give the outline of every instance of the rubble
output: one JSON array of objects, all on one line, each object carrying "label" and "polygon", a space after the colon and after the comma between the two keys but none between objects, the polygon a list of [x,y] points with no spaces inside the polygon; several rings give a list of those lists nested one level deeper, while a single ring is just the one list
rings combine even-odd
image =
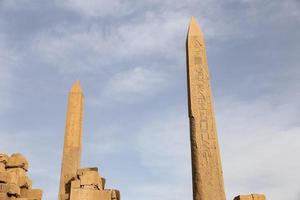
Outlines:
[{"label": "rubble", "polygon": [[19,153],[13,154],[10,156],[0,153],[0,200],[14,200],[12,199],[20,200],[42,200],[42,190],[38,189],[32,189],[32,180],[28,177],[27,173],[29,166],[27,159],[23,155]]}]

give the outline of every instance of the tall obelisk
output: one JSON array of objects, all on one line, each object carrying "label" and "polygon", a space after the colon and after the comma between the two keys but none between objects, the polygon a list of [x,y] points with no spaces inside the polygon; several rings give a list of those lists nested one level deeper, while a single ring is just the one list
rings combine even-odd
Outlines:
[{"label": "tall obelisk", "polygon": [[219,147],[216,128],[212,97],[209,76],[205,45],[204,40],[204,36],[195,18],[192,16],[189,27],[186,44],[187,60],[188,97],[189,108],[190,128],[191,151],[192,161],[193,193],[193,200],[225,200],[225,195]]},{"label": "tall obelisk", "polygon": [[65,129],[64,144],[63,155],[61,169],[61,175],[60,182],[59,195],[58,199],[63,200],[68,199],[69,189],[71,188],[66,187],[66,183],[68,183],[72,177],[76,175],[77,170],[80,166],[81,151],[82,141],[82,130],[83,108],[83,104],[84,100],[83,93],[79,81],[76,81],[72,87],[68,99],[68,103],[66,125]]}]

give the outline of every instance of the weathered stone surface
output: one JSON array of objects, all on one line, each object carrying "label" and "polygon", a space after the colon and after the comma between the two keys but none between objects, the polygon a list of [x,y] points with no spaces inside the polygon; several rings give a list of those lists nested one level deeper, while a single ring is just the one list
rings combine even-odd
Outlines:
[{"label": "weathered stone surface", "polygon": [[78,176],[82,176],[85,172],[90,171],[94,171],[98,173],[99,173],[98,170],[98,168],[96,167],[93,167],[89,168],[81,168],[77,170],[77,174]]},{"label": "weathered stone surface", "polygon": [[8,155],[1,153],[0,154],[0,163],[2,163],[6,164],[8,160],[9,156],[8,158]]},{"label": "weathered stone surface", "polygon": [[21,179],[25,179],[22,177],[26,177],[26,173],[25,169],[21,168],[7,168],[7,173],[9,173],[11,179],[10,182],[15,184],[19,186],[20,186],[19,182]]},{"label": "weathered stone surface", "polygon": [[72,189],[71,193],[70,200],[97,200],[99,199],[103,200],[107,200],[105,199],[101,199],[100,193],[99,190],[80,189]]},{"label": "weathered stone surface", "polygon": [[0,163],[0,172],[5,172],[6,171],[5,166],[5,164],[4,163]]},{"label": "weathered stone surface", "polygon": [[69,193],[68,189],[65,184],[69,180],[65,180],[67,175],[72,175],[76,176],[77,169],[80,167],[81,150],[82,136],[82,129],[83,107],[83,103],[84,99],[81,87],[79,81],[76,81],[73,86],[69,94],[67,115],[65,133],[63,154],[61,170],[60,186],[59,191],[59,198],[64,200],[65,196],[64,194]]},{"label": "weathered stone surface", "polygon": [[20,188],[14,183],[9,183],[8,185],[7,194],[16,196],[17,197],[21,196],[20,195]]},{"label": "weathered stone surface", "polygon": [[27,176],[21,176],[23,177],[19,177],[18,182],[18,184],[17,184],[20,188],[24,188],[29,189],[32,187],[32,180]]},{"label": "weathered stone surface", "polygon": [[6,200],[8,197],[6,192],[0,192],[0,200]]},{"label": "weathered stone surface", "polygon": [[240,195],[234,198],[234,200],[266,200],[266,199],[265,195],[261,194],[252,194],[248,195]]},{"label": "weathered stone surface", "polygon": [[87,171],[83,173],[80,177],[80,185],[93,185],[98,186],[99,184],[99,177],[98,172],[94,171]]},{"label": "weathered stone surface", "polygon": [[0,193],[5,193],[6,194],[8,190],[8,184],[4,183],[0,183]]},{"label": "weathered stone surface", "polygon": [[102,189],[104,189],[105,188],[106,180],[105,178],[101,177]]},{"label": "weathered stone surface", "polygon": [[9,173],[5,171],[6,172],[0,172],[0,183],[7,183],[11,182],[11,177]]},{"label": "weathered stone surface", "polygon": [[192,18],[189,27],[187,39],[187,63],[188,85],[189,119],[190,117],[190,137],[191,141],[192,163],[193,187],[193,200],[225,200],[224,186],[219,147],[216,128],[211,90],[209,76],[204,37],[203,33],[197,23],[195,18]]},{"label": "weathered stone surface", "polygon": [[42,194],[43,194],[42,190],[38,189],[21,189],[20,195],[21,193],[20,197],[25,198],[31,199],[34,200],[41,200],[42,198]]},{"label": "weathered stone surface", "polygon": [[121,193],[117,190],[112,190],[111,195],[111,200],[120,200],[121,199],[120,194]]},{"label": "weathered stone surface", "polygon": [[81,184],[80,186],[80,180],[75,180],[71,182],[71,191],[74,187],[74,189],[79,188],[80,188]]},{"label": "weathered stone surface", "polygon": [[26,158],[21,154],[19,153],[15,153],[17,154],[12,154],[10,158],[9,156],[8,162],[6,163],[6,167],[10,168],[14,168],[18,167],[22,168],[27,171],[29,166],[28,167],[28,162]]}]

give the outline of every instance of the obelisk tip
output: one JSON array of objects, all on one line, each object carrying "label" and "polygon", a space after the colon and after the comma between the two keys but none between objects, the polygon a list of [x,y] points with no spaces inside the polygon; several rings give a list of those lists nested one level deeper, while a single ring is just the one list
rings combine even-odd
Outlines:
[{"label": "obelisk tip", "polygon": [[82,93],[82,90],[80,85],[80,81],[78,80],[76,80],[73,85],[70,92],[73,93]]},{"label": "obelisk tip", "polygon": [[188,33],[189,37],[191,35],[203,35],[203,33],[199,24],[194,16],[192,16],[190,21]]}]

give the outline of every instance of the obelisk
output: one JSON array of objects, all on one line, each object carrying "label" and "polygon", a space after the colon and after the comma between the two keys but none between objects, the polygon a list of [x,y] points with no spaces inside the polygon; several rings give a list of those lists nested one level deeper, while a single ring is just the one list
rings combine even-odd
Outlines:
[{"label": "obelisk", "polygon": [[189,27],[186,44],[187,60],[188,97],[189,110],[190,128],[191,151],[192,163],[193,193],[193,200],[225,200],[225,196],[220,154],[215,121],[209,75],[204,38],[203,33],[197,23],[196,19],[192,17]]},{"label": "obelisk", "polygon": [[76,175],[77,170],[80,166],[81,151],[82,141],[82,130],[83,108],[83,103],[84,99],[83,94],[79,81],[76,81],[72,87],[68,99],[68,103],[66,125],[65,129],[64,144],[63,155],[61,168],[61,172],[59,194],[59,200],[63,200],[68,199],[69,191],[70,188],[66,187],[66,183],[68,183],[72,177]]}]

